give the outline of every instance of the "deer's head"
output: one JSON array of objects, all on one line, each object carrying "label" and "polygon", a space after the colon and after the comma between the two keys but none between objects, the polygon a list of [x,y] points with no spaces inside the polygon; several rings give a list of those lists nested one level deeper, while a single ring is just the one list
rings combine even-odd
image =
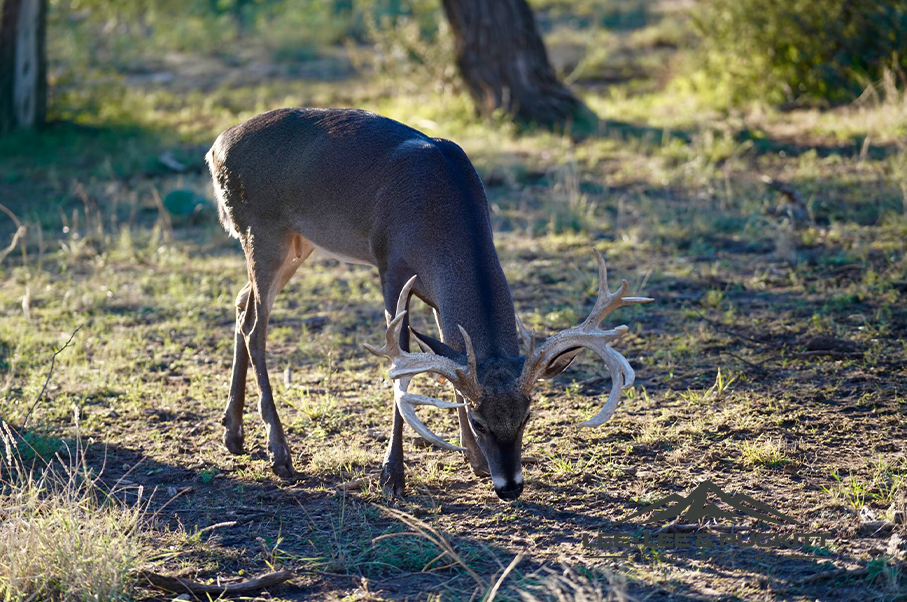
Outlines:
[{"label": "deer's head", "polygon": [[[612,388],[606,404],[596,416],[579,425],[585,427],[599,426],[610,419],[616,409],[622,390],[633,383],[635,375],[627,360],[609,345],[628,331],[625,325],[606,331],[599,326],[604,317],[618,308],[634,304],[652,302],[648,297],[624,297],[628,286],[626,280],[614,294],[608,290],[606,266],[601,255],[596,251],[599,267],[600,285],[598,298],[589,316],[581,325],[553,335],[537,347],[534,338],[517,318],[517,328],[526,353],[516,358],[489,357],[478,363],[469,334],[460,326],[466,354],[428,336],[413,332],[424,353],[403,352],[399,344],[406,303],[416,277],[411,278],[401,293],[396,315],[389,323],[385,347],[378,349],[366,344],[368,351],[392,359],[390,374],[395,383],[395,399],[402,416],[411,427],[426,440],[442,448],[461,451],[465,448],[450,444],[436,435],[421,422],[415,412],[415,405],[429,405],[444,408],[466,407],[470,427],[487,461],[497,496],[506,500],[516,499],[523,490],[521,455],[523,433],[530,416],[531,395],[538,381],[552,378],[564,370],[583,348],[592,350],[604,361],[612,374]],[[427,372],[436,374],[450,381],[464,400],[465,404],[452,403],[406,392],[413,375]]]}]

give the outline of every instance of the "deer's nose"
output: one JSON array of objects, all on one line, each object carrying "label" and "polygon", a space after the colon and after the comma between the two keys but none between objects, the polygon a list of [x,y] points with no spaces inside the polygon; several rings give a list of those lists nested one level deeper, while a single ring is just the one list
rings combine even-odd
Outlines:
[{"label": "deer's nose", "polygon": [[494,491],[502,500],[506,500],[508,501],[517,499],[523,491],[523,478],[518,481],[510,481],[502,487],[495,487]]}]

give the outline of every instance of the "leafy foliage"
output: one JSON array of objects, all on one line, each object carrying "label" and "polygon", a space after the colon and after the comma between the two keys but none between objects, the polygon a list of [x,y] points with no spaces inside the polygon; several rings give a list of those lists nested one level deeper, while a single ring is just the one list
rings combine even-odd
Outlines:
[{"label": "leafy foliage", "polygon": [[834,103],[852,100],[871,83],[880,79],[887,68],[902,76],[907,66],[907,0],[706,0],[692,20],[701,38],[700,69],[693,77],[694,85],[702,90],[711,89],[718,99],[731,103],[760,98],[772,103],[808,100],[822,100]]}]

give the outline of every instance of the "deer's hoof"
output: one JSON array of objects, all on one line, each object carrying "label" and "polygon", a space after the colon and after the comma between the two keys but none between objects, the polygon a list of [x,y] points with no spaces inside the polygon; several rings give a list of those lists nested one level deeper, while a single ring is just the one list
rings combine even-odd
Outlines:
[{"label": "deer's hoof", "polygon": [[241,455],[245,453],[244,446],[244,438],[242,429],[238,429],[234,431],[228,430],[224,430],[223,441],[225,446],[230,453],[234,455]]},{"label": "deer's hoof", "polygon": [[405,479],[402,467],[397,468],[385,463],[382,469],[381,479],[380,483],[385,495],[391,497],[404,497],[405,489]]},{"label": "deer's hoof", "polygon": [[273,471],[275,475],[284,480],[295,480],[298,476],[293,469],[289,451],[286,445],[278,445],[271,446],[270,453],[270,457]]},{"label": "deer's hoof", "polygon": [[296,480],[298,477],[297,473],[293,470],[292,466],[289,461],[282,463],[278,463],[276,462],[272,463],[272,472],[281,479],[289,481]]}]

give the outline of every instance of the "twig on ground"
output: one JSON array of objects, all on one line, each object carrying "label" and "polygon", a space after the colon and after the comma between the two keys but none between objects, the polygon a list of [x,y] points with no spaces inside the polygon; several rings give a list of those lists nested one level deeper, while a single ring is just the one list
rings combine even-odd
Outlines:
[{"label": "twig on ground", "polygon": [[295,572],[286,570],[266,574],[254,579],[238,583],[222,585],[215,585],[203,584],[186,578],[165,576],[149,571],[140,571],[139,576],[156,588],[171,592],[195,594],[211,594],[226,595],[270,588],[279,585],[292,578]]},{"label": "twig on ground", "polygon": [[863,352],[856,351],[854,352],[831,350],[811,350],[813,351],[797,352],[791,353],[792,356],[798,358],[804,358],[825,356],[837,359],[854,358],[858,358],[863,356]]},{"label": "twig on ground", "polygon": [[0,210],[8,216],[14,223],[17,229],[13,236],[11,243],[5,248],[0,251],[0,263],[15,249],[19,241],[25,234],[27,229],[18,219],[13,212],[0,203]]},{"label": "twig on ground", "polygon": [[504,580],[515,567],[520,562],[524,556],[523,552],[519,552],[514,558],[494,584],[487,597],[485,602],[493,602]]},{"label": "twig on ground", "polygon": [[869,573],[868,569],[857,569],[853,570],[843,569],[836,569],[813,574],[798,580],[795,583],[799,585],[809,584],[844,577],[867,577]]},{"label": "twig on ground", "polygon": [[752,362],[733,353],[726,351],[722,352],[747,365],[752,369],[762,373],[767,373],[768,371],[766,368],[762,367],[762,364],[771,359],[770,357],[762,360],[757,363]]},{"label": "twig on ground", "polygon": [[777,349],[784,349],[779,345],[769,341],[763,341],[734,331],[722,325],[717,323],[704,315],[696,307],[689,306],[707,323],[719,332],[744,340],[761,345]]},{"label": "twig on ground", "polygon": [[194,487],[189,486],[184,488],[179,491],[174,495],[158,509],[155,511],[155,515],[160,513],[170,504],[179,497],[184,494],[189,493],[194,491]]},{"label": "twig on ground", "polygon": [[212,530],[223,528],[229,528],[237,525],[239,523],[236,521],[228,521],[224,522],[218,523],[202,528],[196,533],[199,534]]},{"label": "twig on ground", "polygon": [[[454,562],[460,566],[483,588],[488,588],[488,583],[461,559],[447,540],[433,527],[409,514],[392,508],[383,508],[384,512],[408,526],[418,534],[432,543],[450,557]],[[391,533],[374,538],[373,543],[385,538],[403,535],[403,533]]]},{"label": "twig on ground", "polygon": [[24,430],[27,426],[31,415],[36,406],[43,396],[52,376],[54,370],[56,357],[69,346],[77,332],[84,326],[80,325],[71,335],[66,343],[60,349],[53,353],[51,360],[51,364],[43,386],[26,415],[21,428]]}]

